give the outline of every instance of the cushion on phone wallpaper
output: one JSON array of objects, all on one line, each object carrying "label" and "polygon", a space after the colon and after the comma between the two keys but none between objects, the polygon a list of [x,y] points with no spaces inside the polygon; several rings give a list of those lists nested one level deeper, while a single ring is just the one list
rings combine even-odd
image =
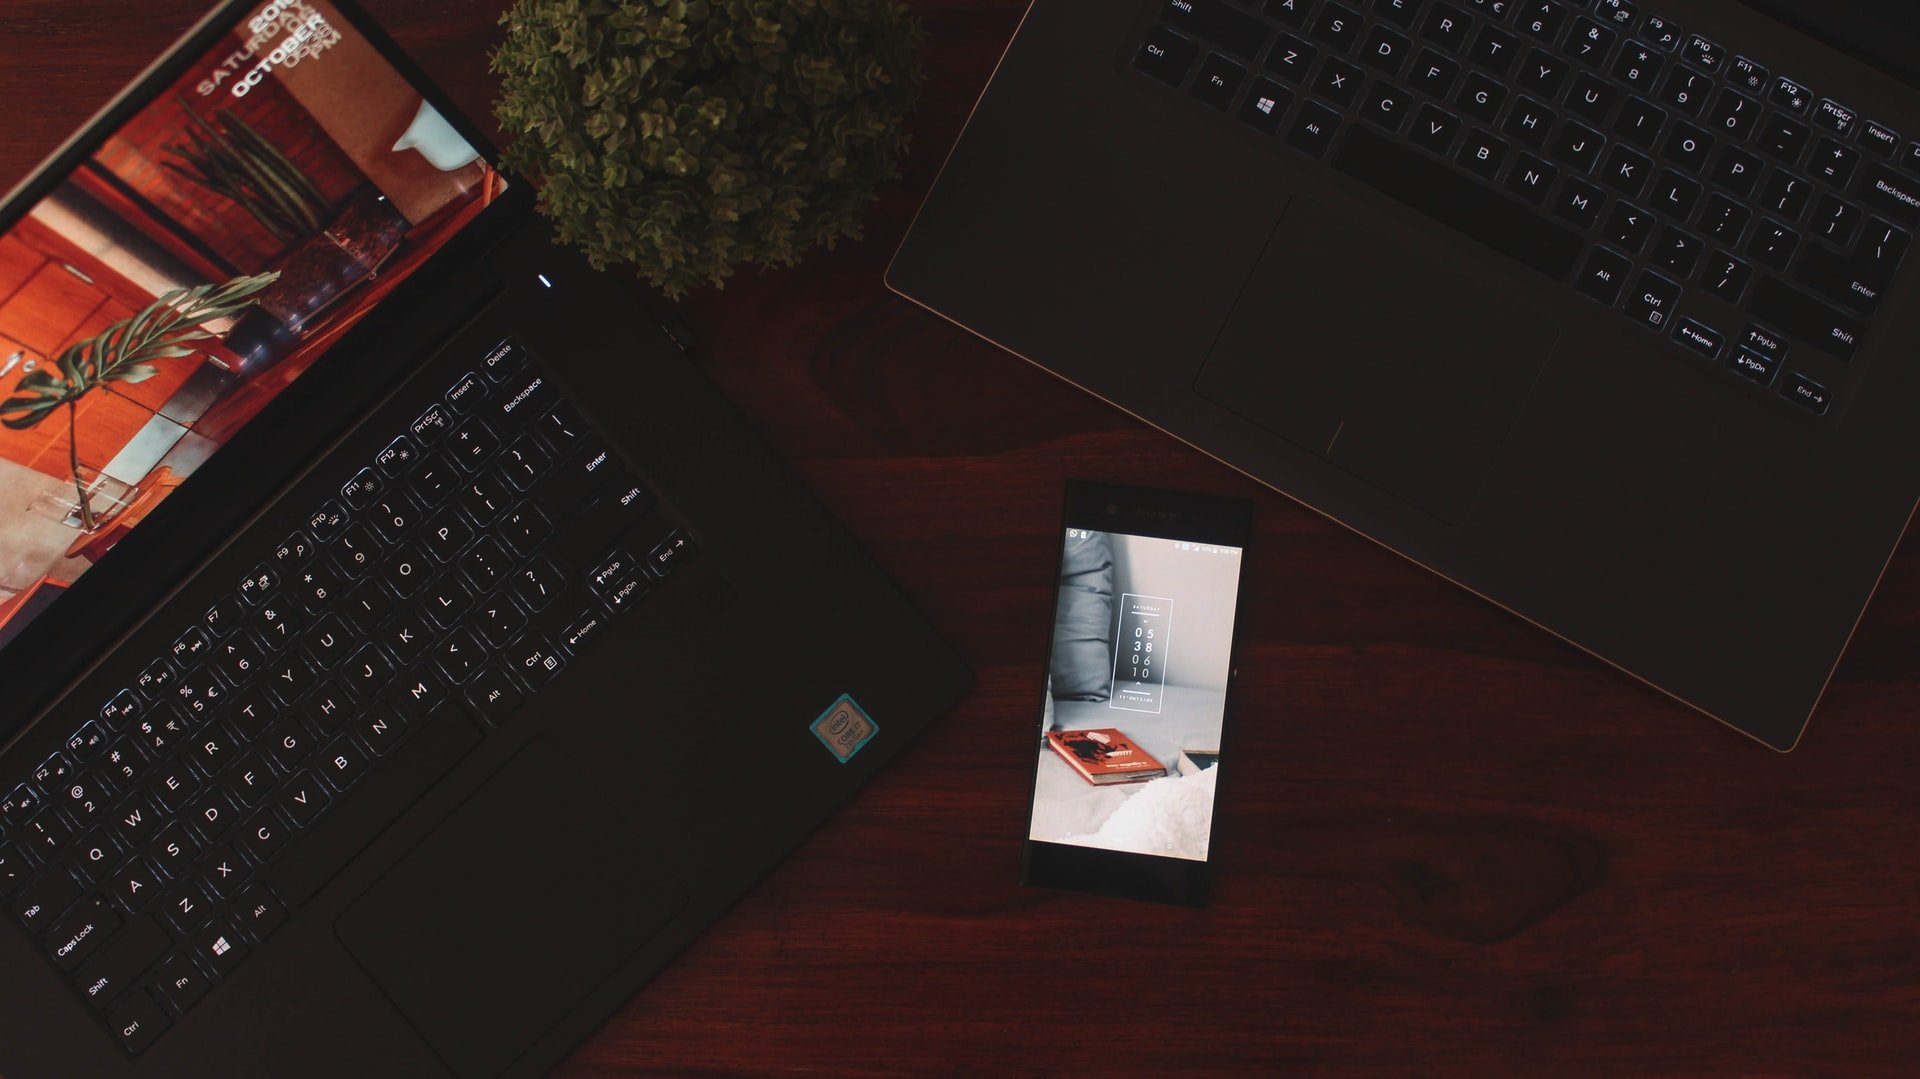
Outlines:
[{"label": "cushion on phone wallpaper", "polygon": [[1064,700],[1103,701],[1110,697],[1112,665],[1111,640],[1114,576],[1111,542],[1106,533],[1082,533],[1067,538],[1063,556],[1050,669],[1052,696]]}]

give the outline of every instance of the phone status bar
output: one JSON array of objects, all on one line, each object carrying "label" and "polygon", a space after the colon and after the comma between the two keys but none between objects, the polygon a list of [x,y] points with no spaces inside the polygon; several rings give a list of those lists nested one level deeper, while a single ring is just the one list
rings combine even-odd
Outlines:
[{"label": "phone status bar", "polygon": [[[1172,545],[1178,551],[1202,554],[1239,556],[1243,550],[1238,547],[1165,539],[1157,541]],[[1069,527],[1065,530],[1068,540],[1087,539],[1111,534],[1104,532]]]}]

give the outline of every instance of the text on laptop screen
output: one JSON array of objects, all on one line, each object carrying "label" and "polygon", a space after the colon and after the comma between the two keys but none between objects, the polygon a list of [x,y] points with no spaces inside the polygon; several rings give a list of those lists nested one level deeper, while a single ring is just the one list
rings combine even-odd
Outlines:
[{"label": "text on laptop screen", "polygon": [[0,238],[0,647],[45,610],[357,322],[505,188],[496,171],[338,11],[322,0],[276,0],[259,5],[199,61],[120,126]]}]

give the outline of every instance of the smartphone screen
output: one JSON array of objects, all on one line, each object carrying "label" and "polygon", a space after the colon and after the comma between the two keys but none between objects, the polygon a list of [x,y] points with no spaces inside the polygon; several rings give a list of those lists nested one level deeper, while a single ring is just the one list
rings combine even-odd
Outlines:
[{"label": "smartphone screen", "polygon": [[1239,500],[1075,483],[1069,485],[1042,707],[1023,878],[1026,883],[1196,905],[1205,900],[1244,545],[1249,528],[1250,505]]}]

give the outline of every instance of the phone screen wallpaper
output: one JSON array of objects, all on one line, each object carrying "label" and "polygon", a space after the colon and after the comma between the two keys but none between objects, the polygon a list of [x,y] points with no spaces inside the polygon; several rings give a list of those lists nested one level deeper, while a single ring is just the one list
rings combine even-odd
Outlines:
[{"label": "phone screen wallpaper", "polygon": [[1068,528],[1065,537],[1029,839],[1205,861],[1210,837],[1241,555],[1236,547]]}]

